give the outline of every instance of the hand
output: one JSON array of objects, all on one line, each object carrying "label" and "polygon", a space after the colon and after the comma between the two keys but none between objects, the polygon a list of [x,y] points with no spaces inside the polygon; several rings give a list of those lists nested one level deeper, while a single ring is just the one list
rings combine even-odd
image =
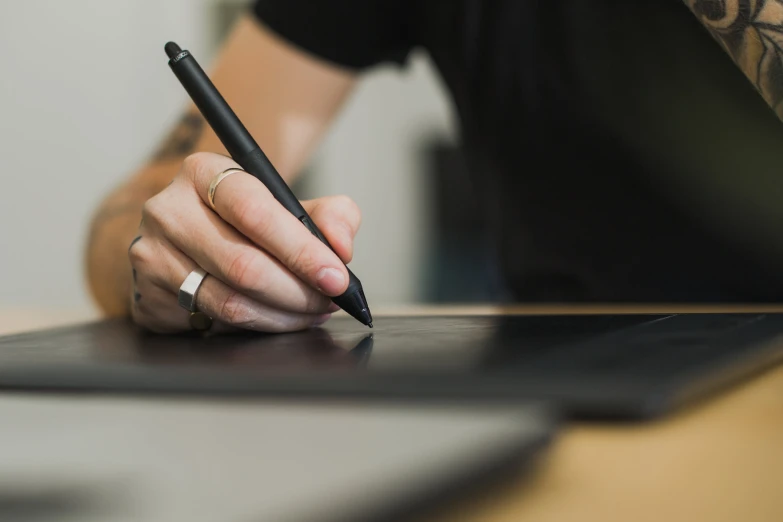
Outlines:
[{"label": "hand", "polygon": [[348,197],[329,197],[303,202],[304,207],[335,250],[337,255],[311,234],[297,218],[280,205],[262,183],[247,173],[233,173],[220,183],[214,196],[216,212],[208,206],[207,191],[214,176],[229,168],[240,168],[231,158],[211,153],[197,153],[187,158],[170,186],[146,202],[138,236],[128,248],[134,280],[131,308],[134,321],[148,329],[162,334],[190,330],[189,312],[178,305],[178,290],[189,273],[199,266],[208,273],[196,295],[197,308],[214,319],[212,330],[245,329],[269,332],[295,331],[322,324],[339,308],[326,297],[342,295],[348,285],[348,275],[344,263],[351,261],[354,237],[360,225],[360,211]]}]

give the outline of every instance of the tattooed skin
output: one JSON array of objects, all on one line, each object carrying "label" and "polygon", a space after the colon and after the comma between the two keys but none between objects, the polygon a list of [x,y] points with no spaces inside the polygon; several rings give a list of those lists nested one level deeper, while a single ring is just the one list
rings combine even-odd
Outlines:
[{"label": "tattooed skin", "polygon": [[130,244],[129,249],[128,247],[129,252],[136,243],[142,239],[142,236],[138,236],[134,238]]},{"label": "tattooed skin", "polygon": [[726,51],[749,79],[778,116],[783,119],[783,0],[683,0]]},{"label": "tattooed skin", "polygon": [[[137,282],[137,272],[135,268],[132,271],[133,293],[133,302],[136,303],[140,300],[142,296],[138,291],[136,286]],[[142,238],[141,234],[133,239],[129,246],[128,251],[130,254],[130,251],[136,243],[138,243]]]},{"label": "tattooed skin", "polygon": [[180,121],[172,133],[154,157],[154,161],[165,161],[175,159],[181,159],[191,153],[195,147],[202,134],[205,122],[201,114],[187,113]]}]

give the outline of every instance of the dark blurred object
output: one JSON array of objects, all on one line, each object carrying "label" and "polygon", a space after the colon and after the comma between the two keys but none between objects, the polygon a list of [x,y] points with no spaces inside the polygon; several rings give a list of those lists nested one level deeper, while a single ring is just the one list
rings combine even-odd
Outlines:
[{"label": "dark blurred object", "polygon": [[133,399],[96,395],[86,397],[7,394],[0,396],[0,414],[5,424],[0,433],[0,520],[4,522],[124,522],[135,521],[176,522],[254,521],[343,522],[397,522],[452,500],[460,500],[475,487],[484,488],[498,481],[517,481],[528,474],[554,436],[556,426],[549,412],[533,405],[488,409],[403,405],[280,404],[274,401]]},{"label": "dark blurred object", "polygon": [[783,314],[746,314],[480,316],[476,317],[383,317],[373,330],[371,353],[368,336],[351,320],[333,319],[326,329],[279,335],[241,334],[208,338],[145,335],[123,320],[0,338],[0,388],[24,390],[61,390],[216,396],[262,396],[315,399],[334,398],[414,402],[429,401],[454,402],[475,401],[490,406],[506,402],[549,401],[575,417],[638,418],[662,415],[770,366],[783,357],[783,344],[777,341],[783,332]]},{"label": "dark blurred object", "polygon": [[92,482],[81,481],[73,477],[47,484],[41,473],[36,473],[36,469],[28,469],[25,477],[21,476],[18,469],[12,478],[5,476],[0,471],[0,520],[18,522],[49,522],[65,520],[109,520],[118,514],[127,515],[128,506],[133,500],[127,488],[129,484],[125,481],[102,477]]},{"label": "dark blurred object", "polygon": [[469,175],[461,150],[457,147],[441,139],[433,138],[426,141],[422,153],[424,174],[423,178],[429,185],[428,190],[432,237],[428,261],[423,270],[422,301],[429,302],[498,302],[507,300],[502,288],[497,263],[494,256],[495,249],[489,238],[485,212],[480,206],[474,181]]}]

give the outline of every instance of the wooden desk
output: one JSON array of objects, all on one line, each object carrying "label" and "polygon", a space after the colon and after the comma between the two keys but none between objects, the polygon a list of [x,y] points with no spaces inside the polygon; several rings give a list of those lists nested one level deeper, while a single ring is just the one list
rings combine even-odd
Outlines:
[{"label": "wooden desk", "polygon": [[60,309],[11,307],[0,307],[0,335],[7,335],[46,328],[50,328],[97,320],[99,316],[94,309]]},{"label": "wooden desk", "polygon": [[[783,522],[783,367],[778,367],[749,382],[704,403],[664,420],[646,424],[622,426],[579,423],[566,428],[535,475],[523,481],[509,483],[478,498],[445,507],[427,520],[450,522],[648,522]],[[387,309],[385,313],[430,314],[542,313],[718,311],[783,311],[783,307],[533,307],[506,309],[473,307]],[[0,331],[10,327],[0,319]]]},{"label": "wooden desk", "polygon": [[[783,522],[783,367],[779,366],[755,379],[667,419],[646,424],[624,426],[578,423],[565,429],[537,473],[528,479],[508,484],[475,500],[445,508],[434,518],[439,522],[680,522]],[[510,309],[473,307],[452,308],[439,313],[581,313],[596,311],[608,313],[722,311],[782,312],[783,307],[740,307],[646,306],[642,307],[531,307]],[[434,309],[417,309],[415,313],[433,313]]]}]

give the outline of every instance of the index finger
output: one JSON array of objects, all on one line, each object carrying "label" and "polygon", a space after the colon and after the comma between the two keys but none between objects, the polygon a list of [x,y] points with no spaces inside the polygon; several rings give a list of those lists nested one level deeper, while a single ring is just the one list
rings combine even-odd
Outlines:
[{"label": "index finger", "polygon": [[[330,296],[342,295],[348,284],[348,275],[344,264],[332,250],[322,243],[292,214],[277,201],[266,186],[247,172],[237,172],[226,177],[219,183],[213,197],[214,209],[220,217],[257,245],[281,262],[302,280]],[[205,203],[209,206],[208,191],[213,179],[228,168],[241,168],[229,158],[221,157],[220,161],[203,161],[194,168],[194,181],[197,192]]]}]

